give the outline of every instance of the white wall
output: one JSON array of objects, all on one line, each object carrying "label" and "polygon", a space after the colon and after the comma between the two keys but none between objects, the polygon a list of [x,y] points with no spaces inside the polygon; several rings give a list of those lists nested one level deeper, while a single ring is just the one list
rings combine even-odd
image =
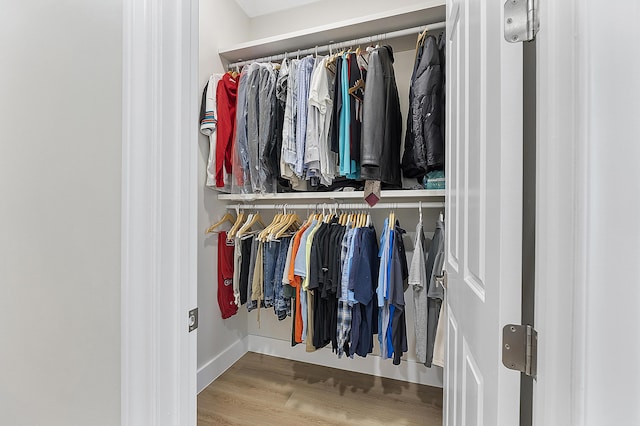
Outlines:
[{"label": "white wall", "polygon": [[120,422],[120,273],[122,5],[120,0],[89,2],[78,0],[45,1],[34,0],[27,2],[2,1],[0,17],[0,167],[0,286],[0,363],[2,370],[0,385],[0,425],[114,425]]},{"label": "white wall", "polygon": [[[640,286],[638,282],[640,275],[640,185],[637,166],[640,161],[640,122],[637,115],[640,110],[640,60],[634,28],[640,16],[640,4],[629,0],[621,2],[614,8],[604,2],[590,1],[580,5],[580,36],[583,59],[578,74],[583,76],[586,105],[582,111],[584,147],[587,151],[588,164],[587,189],[587,249],[585,330],[586,340],[584,371],[576,372],[583,375],[585,387],[584,418],[586,425],[640,425],[640,365],[640,340],[637,326],[640,322]],[[607,28],[607,37],[599,37],[592,31],[596,28]]]},{"label": "white wall", "polygon": [[[261,31],[260,38],[298,29],[302,20],[307,26],[324,25],[332,22],[362,15],[365,9],[367,14],[381,12],[392,7],[386,2],[360,2],[356,1],[345,3],[347,7],[337,18],[334,12],[337,2],[326,0],[283,12],[263,17],[251,19],[252,34]],[[436,367],[429,369],[415,363],[415,339],[413,323],[413,294],[411,289],[404,294],[407,301],[407,330],[409,350],[404,357],[405,362],[391,371],[397,378],[442,387],[442,369]],[[394,48],[394,65],[403,121],[402,141],[409,104],[409,87],[414,59],[415,40],[408,43],[404,40],[388,40]],[[249,334],[271,338],[281,341],[289,341],[291,332],[291,320],[278,321],[273,314],[273,309],[261,312],[261,326],[258,327],[256,310],[249,314]],[[321,355],[313,355],[313,362],[356,370],[361,367],[363,372],[367,371],[364,361],[357,359],[335,361],[336,356],[329,349],[324,348]],[[412,236],[406,240],[413,240],[417,217],[417,211],[403,211],[398,214],[402,224]],[[304,347],[287,348],[284,352],[276,352],[277,346],[274,341],[272,352],[287,357],[300,353],[300,359],[304,360]],[[439,211],[427,211],[425,215],[425,225],[429,230],[434,227]],[[375,222],[380,230],[384,218],[382,212],[375,212]],[[413,4],[409,1],[401,1],[393,4],[392,9]],[[404,179],[404,186],[409,187],[416,182]],[[412,247],[407,247],[409,259],[411,262]],[[372,27],[372,35],[377,30]],[[374,353],[378,354],[377,344]],[[277,20],[278,25],[272,24]],[[312,16],[311,20],[306,18]]]},{"label": "white wall", "polygon": [[291,9],[257,17],[251,20],[251,39],[257,39],[304,29],[373,14],[380,13],[415,5],[425,7],[429,4],[443,4],[438,0],[417,1],[413,0],[353,0],[349,1],[339,0],[324,0]]},{"label": "white wall", "polygon": [[[212,380],[220,371],[212,362],[247,334],[247,322],[244,310],[228,320],[222,320],[217,301],[217,235],[204,236],[204,231],[225,213],[224,204],[217,201],[217,192],[206,187],[206,165],[209,149],[208,138],[200,134],[198,140],[200,149],[199,164],[199,175],[198,220],[200,232],[198,242],[198,303],[199,309],[198,356],[199,380]],[[249,19],[233,0],[200,0],[200,33],[199,44],[200,56],[199,73],[200,91],[204,87],[211,73],[225,72],[217,52],[219,48],[245,41],[248,36]]]}]

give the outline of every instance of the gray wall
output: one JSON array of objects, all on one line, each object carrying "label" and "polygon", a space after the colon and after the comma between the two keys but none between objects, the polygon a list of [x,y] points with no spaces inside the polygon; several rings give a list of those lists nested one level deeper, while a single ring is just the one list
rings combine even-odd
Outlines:
[{"label": "gray wall", "polygon": [[79,0],[31,1],[2,1],[0,8],[0,191],[0,361],[2,372],[0,383],[0,425],[116,425],[120,419],[120,274],[122,7],[122,0],[83,1]]},{"label": "gray wall", "polygon": [[[222,320],[217,301],[217,235],[205,236],[204,231],[213,223],[217,222],[226,211],[223,203],[217,200],[217,192],[205,186],[206,176],[206,166],[209,149],[208,138],[200,134],[199,139],[200,153],[199,157],[198,210],[199,235],[198,240],[198,295],[199,317],[198,340],[198,369],[202,368],[247,334],[246,310],[242,307],[240,313],[226,320]],[[200,94],[211,74],[225,71],[218,55],[218,49],[245,41],[248,37],[249,19],[233,0],[200,0],[200,27],[199,48],[200,52],[199,77]]]}]

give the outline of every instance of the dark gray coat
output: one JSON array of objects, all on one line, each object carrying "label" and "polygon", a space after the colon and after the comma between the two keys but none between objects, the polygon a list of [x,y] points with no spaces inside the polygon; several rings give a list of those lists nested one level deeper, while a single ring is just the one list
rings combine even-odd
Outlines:
[{"label": "dark gray coat", "polygon": [[363,109],[361,153],[361,176],[363,180],[376,180],[393,187],[401,187],[400,160],[402,121],[398,94],[393,66],[393,52],[391,46],[382,46],[372,51],[369,58]]},{"label": "dark gray coat", "polygon": [[429,35],[419,49],[412,77],[409,96],[409,109],[405,139],[405,146],[402,161],[402,167],[405,177],[414,178],[420,178],[430,171],[444,169],[444,132],[441,128],[443,113],[443,102],[444,64],[441,64],[441,58],[437,40],[433,35]]}]

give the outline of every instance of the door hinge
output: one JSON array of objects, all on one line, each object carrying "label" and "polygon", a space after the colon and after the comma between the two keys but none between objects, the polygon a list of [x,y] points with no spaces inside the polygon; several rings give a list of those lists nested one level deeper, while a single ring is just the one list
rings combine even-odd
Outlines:
[{"label": "door hinge", "polygon": [[536,379],[537,371],[537,332],[531,325],[522,325],[508,324],[503,329],[502,356],[503,365],[508,368],[521,372]]},{"label": "door hinge", "polygon": [[538,4],[538,0],[507,0],[504,5],[504,37],[507,42],[515,43],[525,41],[530,41],[534,39],[539,29]]},{"label": "door hinge", "polygon": [[191,332],[196,329],[198,328],[198,308],[195,308],[189,311],[189,329],[188,327],[189,332]]}]

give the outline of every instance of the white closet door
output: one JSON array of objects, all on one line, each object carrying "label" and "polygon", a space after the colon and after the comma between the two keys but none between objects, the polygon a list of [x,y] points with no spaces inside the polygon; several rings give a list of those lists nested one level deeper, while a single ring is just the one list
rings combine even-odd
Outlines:
[{"label": "white closet door", "polygon": [[507,43],[503,37],[503,0],[448,0],[447,5],[447,69],[446,92],[447,184],[446,269],[448,276],[447,307],[447,330],[444,425],[517,425],[519,417],[519,374],[502,366],[501,361],[502,326],[520,322],[522,206],[522,45]]}]

